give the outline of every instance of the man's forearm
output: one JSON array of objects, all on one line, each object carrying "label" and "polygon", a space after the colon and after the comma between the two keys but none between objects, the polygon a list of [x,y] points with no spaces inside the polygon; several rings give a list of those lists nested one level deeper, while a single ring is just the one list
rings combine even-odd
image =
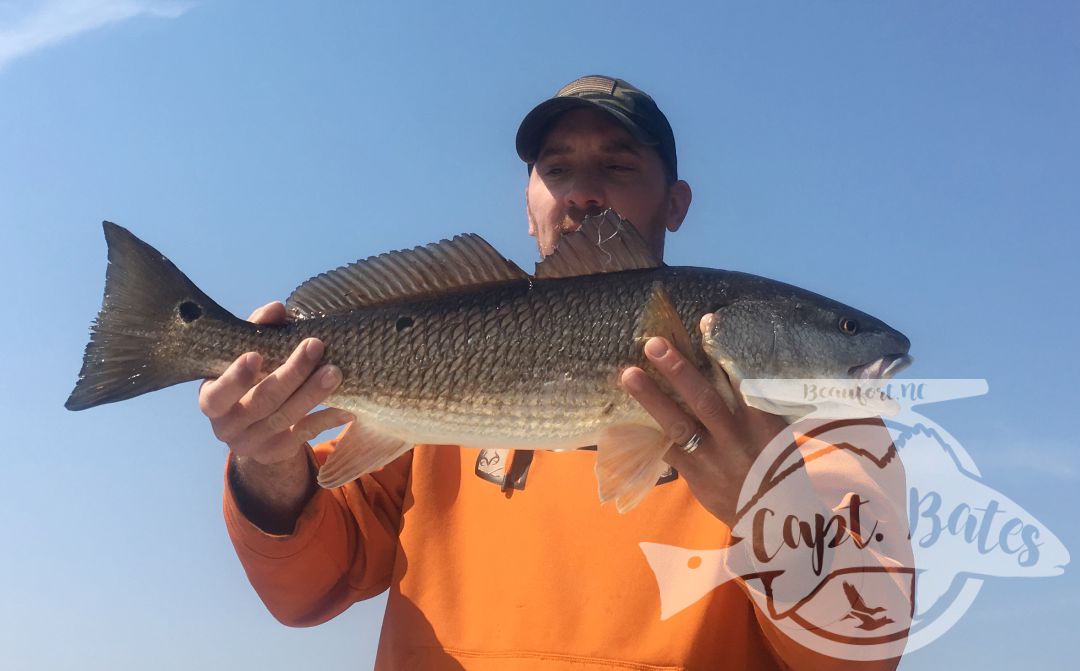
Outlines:
[{"label": "man's forearm", "polygon": [[271,464],[264,464],[250,458],[230,454],[228,470],[228,481],[241,512],[254,524],[267,533],[282,535],[291,534],[299,517],[305,506],[317,489],[314,464],[309,448],[304,448],[291,458]]}]

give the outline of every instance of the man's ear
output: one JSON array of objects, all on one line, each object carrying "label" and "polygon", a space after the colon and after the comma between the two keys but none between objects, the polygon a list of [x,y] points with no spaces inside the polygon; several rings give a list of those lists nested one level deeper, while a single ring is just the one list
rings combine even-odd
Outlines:
[{"label": "man's ear", "polygon": [[670,186],[668,195],[669,205],[666,222],[666,227],[668,231],[673,232],[677,231],[680,227],[687,213],[692,200],[692,192],[691,188],[687,182],[683,180],[679,180]]}]

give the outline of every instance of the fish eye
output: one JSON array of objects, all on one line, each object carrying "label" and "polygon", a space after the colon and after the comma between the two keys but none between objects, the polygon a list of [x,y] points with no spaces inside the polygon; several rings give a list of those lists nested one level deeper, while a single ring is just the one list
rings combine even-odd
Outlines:
[{"label": "fish eye", "polygon": [[859,328],[858,322],[852,318],[842,317],[840,320],[838,325],[840,330],[847,335],[854,335],[858,332]]}]

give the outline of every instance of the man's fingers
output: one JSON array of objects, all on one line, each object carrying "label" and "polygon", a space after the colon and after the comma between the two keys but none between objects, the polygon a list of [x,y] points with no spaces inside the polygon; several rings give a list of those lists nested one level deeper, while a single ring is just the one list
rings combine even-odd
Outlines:
[{"label": "man's fingers", "polygon": [[258,441],[268,440],[280,433],[285,432],[295,425],[301,422],[308,413],[325,400],[341,381],[341,371],[335,366],[324,366],[306,379],[299,389],[275,410],[263,419],[252,425],[248,432],[247,440]]},{"label": "man's fingers", "polygon": [[659,424],[670,442],[683,445],[696,431],[696,423],[680,408],[678,404],[665,394],[645,372],[639,368],[633,367],[624,371],[620,378],[620,384]]},{"label": "man's fingers", "polygon": [[710,380],[705,377],[663,338],[652,338],[645,344],[645,354],[661,375],[665,377],[694,414],[705,426],[708,430],[720,437],[732,435],[734,418],[731,411]]},{"label": "man's fingers", "polygon": [[[293,457],[304,444],[324,431],[352,420],[353,416],[346,411],[331,408],[307,414],[326,399],[341,382],[341,371],[333,366],[326,366],[313,374],[326,349],[318,339],[310,338],[300,343],[284,363],[261,380],[263,357],[253,352],[241,356],[217,379],[204,382],[200,389],[200,408],[209,417],[216,436],[228,445],[235,454],[251,458],[262,463],[275,463]],[[249,318],[250,322],[262,324],[281,324],[288,321],[287,310],[281,302],[273,302],[256,309]]]},{"label": "man's fingers", "polygon": [[309,441],[325,431],[353,420],[354,416],[345,411],[334,408],[327,408],[306,416],[299,422],[288,430],[277,434],[268,439],[253,439],[247,434],[230,445],[231,450],[238,455],[246,456],[265,464],[275,463],[290,458]]},{"label": "man's fingers", "polygon": [[308,415],[294,425],[291,431],[294,438],[302,443],[310,441],[323,432],[354,420],[355,418],[352,414],[346,411],[334,408],[326,408]]},{"label": "man's fingers", "polygon": [[[216,436],[239,454],[253,453],[256,446],[264,459],[294,447],[302,441],[291,439],[290,428],[319,403],[340,383],[340,370],[329,366],[328,378],[311,374],[325,351],[322,342],[310,337],[295,348],[287,361],[256,384],[247,383],[247,389],[237,398],[237,387],[230,385],[220,401],[215,401],[215,411],[220,412],[220,407],[231,401],[225,413],[212,418],[211,423]],[[207,393],[215,390],[214,383],[207,383]]]},{"label": "man's fingers", "polygon": [[250,352],[237,358],[219,378],[204,382],[200,389],[199,398],[200,409],[208,418],[215,419],[226,415],[235,405],[257,382],[263,359],[258,353]]},{"label": "man's fingers", "polygon": [[[206,380],[199,387],[199,404],[201,412],[212,420],[220,420],[233,411],[236,405],[259,381],[263,359],[261,355],[255,352],[249,352],[238,357],[219,378]],[[254,323],[271,324],[287,322],[287,313],[283,304],[276,301],[267,304],[255,310],[247,320]],[[220,429],[226,429],[235,423],[226,420],[215,422],[215,433],[220,433]]]},{"label": "man's fingers", "polygon": [[281,324],[287,322],[287,312],[285,306],[279,301],[274,301],[256,309],[249,317],[247,321],[260,324]]},{"label": "man's fingers", "polygon": [[300,387],[308,378],[322,357],[324,350],[323,344],[315,338],[310,338],[303,341],[291,354],[287,361],[268,375],[264,380],[254,387],[248,395],[239,401],[244,413],[252,422],[262,420],[278,410]]}]

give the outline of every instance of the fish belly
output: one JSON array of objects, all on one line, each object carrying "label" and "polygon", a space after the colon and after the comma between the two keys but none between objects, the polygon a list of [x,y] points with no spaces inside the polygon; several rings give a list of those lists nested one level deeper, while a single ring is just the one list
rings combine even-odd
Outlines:
[{"label": "fish belly", "polygon": [[477,448],[570,449],[596,444],[603,431],[613,426],[628,424],[657,425],[640,406],[613,384],[611,390],[592,389],[585,393],[569,384],[539,391],[528,397],[507,395],[461,399],[404,399],[400,396],[364,396],[344,394],[332,396],[326,404],[350,411],[366,426],[412,444],[451,444]]}]

